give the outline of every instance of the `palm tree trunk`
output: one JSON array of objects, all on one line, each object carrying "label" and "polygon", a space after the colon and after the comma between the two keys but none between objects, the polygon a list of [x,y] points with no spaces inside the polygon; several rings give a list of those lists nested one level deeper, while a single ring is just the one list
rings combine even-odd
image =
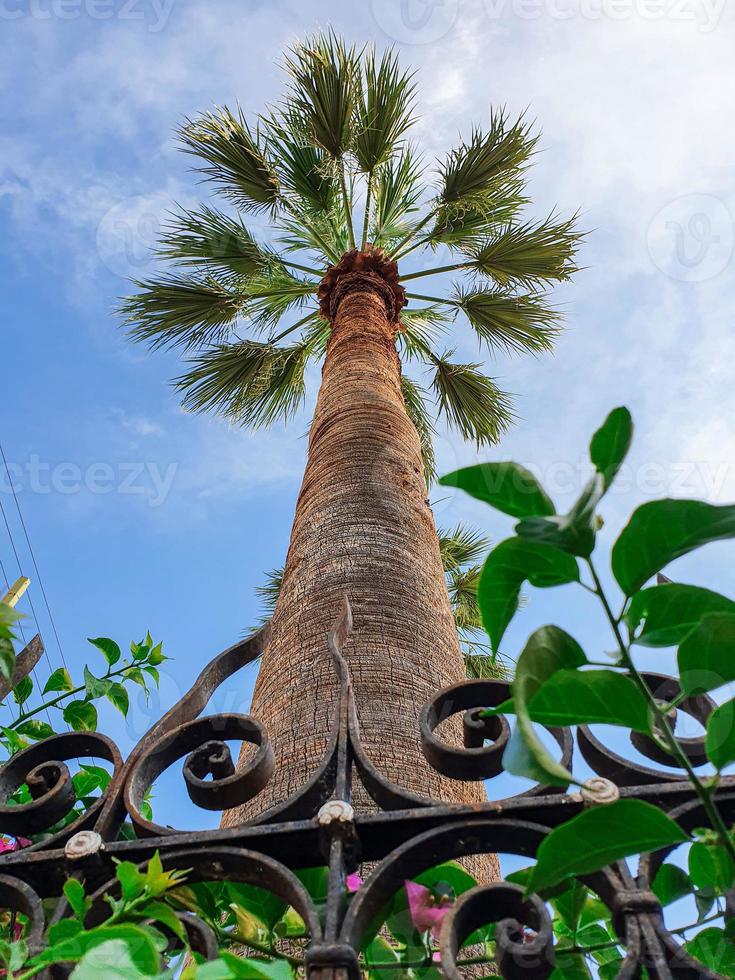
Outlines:
[{"label": "palm tree trunk", "polygon": [[[353,273],[341,278],[331,296],[332,330],[309,441],[308,460],[297,507],[281,590],[252,702],[252,714],[264,724],[274,744],[277,768],[267,788],[251,803],[224,816],[227,825],[282,800],[301,786],[322,758],[332,718],[336,685],[325,640],[346,593],[353,607],[354,631],[344,652],[351,672],[363,743],[373,763],[392,781],[415,792],[451,802],[478,802],[486,798],[482,784],[451,781],[429,768],[420,749],[418,726],[419,709],[439,690],[466,676],[445,583],[436,530],[428,500],[418,435],[406,412],[400,386],[400,365],[395,343],[397,324],[389,289],[375,275]],[[373,807],[360,786],[353,802],[359,810]]]}]

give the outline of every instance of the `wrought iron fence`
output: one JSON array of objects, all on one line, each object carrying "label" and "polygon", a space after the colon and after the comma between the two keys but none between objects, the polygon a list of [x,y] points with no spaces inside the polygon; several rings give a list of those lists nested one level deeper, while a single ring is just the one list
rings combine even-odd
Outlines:
[{"label": "wrought iron fence", "polygon": [[[633,747],[666,770],[640,765],[610,750],[584,725],[576,732],[576,748],[598,775],[581,794],[540,785],[513,797],[477,805],[450,805],[410,793],[383,778],[363,751],[348,669],[340,652],[352,629],[347,601],[328,643],[340,685],[330,740],[320,767],[298,793],[240,827],[183,833],[150,821],[141,812],[145,794],[161,773],[181,758],[190,800],[208,810],[229,809],[255,797],[273,772],[275,756],[260,723],[239,713],[199,717],[219,684],[263,652],[268,626],[222,653],[206,666],[189,692],[141,739],[125,763],[112,740],[99,733],[69,733],[48,738],[17,754],[0,771],[0,830],[15,835],[37,834],[52,826],[76,803],[68,760],[92,756],[110,762],[114,774],[105,794],[71,825],[24,850],[0,856],[0,905],[28,917],[27,939],[32,952],[43,948],[48,928],[70,913],[61,889],[68,876],[82,876],[95,894],[85,923],[92,926],[106,917],[104,895],[116,893],[115,859],[144,863],[158,851],[165,869],[189,868],[188,882],[241,881],[268,889],[298,911],[311,935],[304,966],[311,980],[345,980],[361,976],[359,953],[377,916],[406,880],[439,863],[475,854],[511,853],[532,859],[546,834],[585,808],[619,796],[643,799],[665,810],[687,831],[707,823],[688,780],[671,771],[672,761],[650,738],[631,732]],[[445,977],[461,977],[456,955],[465,940],[482,925],[495,922],[496,959],[500,975],[510,978],[547,978],[554,970],[554,936],[545,902],[515,884],[500,881],[471,888],[454,903],[442,926],[439,967]],[[636,869],[624,861],[580,879],[606,904],[625,956],[617,977],[688,978],[717,977],[689,956],[669,929],[650,884],[666,853],[643,854]],[[451,778],[474,781],[499,775],[510,728],[504,717],[479,718],[479,708],[499,705],[509,697],[509,683],[475,679],[444,690],[421,712],[422,749],[431,767]],[[293,870],[327,864],[328,898],[320,912]],[[190,915],[181,916],[192,948],[208,959],[217,957],[217,943],[207,924]],[[435,734],[441,722],[456,712],[463,716],[464,748],[452,746]],[[379,809],[356,815],[350,802],[353,770]],[[725,778],[717,795],[718,804],[729,823],[735,821],[735,778]],[[236,772],[225,740],[245,740],[254,746],[245,768]],[[707,696],[685,700],[679,708],[704,724],[714,705]],[[659,697],[670,700],[679,693],[676,680],[650,673],[645,677]],[[371,870],[357,893],[347,902],[345,877],[366,862]],[[575,741],[569,729],[549,729],[568,767]],[[692,764],[705,761],[702,738],[681,740]],[[22,784],[29,786],[32,802],[14,806],[10,799]],[[137,839],[119,839],[121,825],[131,819]],[[61,897],[47,922],[42,899]]]}]

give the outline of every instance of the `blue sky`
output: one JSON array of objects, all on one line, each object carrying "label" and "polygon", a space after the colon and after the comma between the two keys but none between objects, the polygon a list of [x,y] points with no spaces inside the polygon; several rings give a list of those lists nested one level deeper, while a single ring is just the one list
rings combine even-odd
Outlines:
[{"label": "blue sky", "polygon": [[[170,654],[159,701],[135,705],[126,726],[109,710],[102,720],[125,750],[184,689],[208,659],[238,638],[259,617],[255,588],[266,570],[283,562],[304,460],[305,434],[319,376],[315,372],[304,412],[287,428],[249,434],[181,411],[168,382],[179,370],[175,355],[149,355],[125,342],[112,311],[130,276],[153,271],[149,248],[174,201],[189,206],[207,196],[171,137],[182,116],[238,100],[248,114],[280,94],[279,52],[296,37],[330,25],[353,40],[399,45],[404,63],[419,69],[421,120],[416,132],[430,157],[440,154],[501,103],[537,118],[544,134],[532,181],[535,215],[578,210],[589,235],[580,255],[584,271],[557,295],[567,312],[567,326],[553,356],[522,360],[499,358],[488,369],[516,397],[517,425],[500,447],[479,458],[516,458],[536,468],[562,507],[583,481],[587,438],[614,404],[630,406],[638,429],[628,468],[606,503],[602,545],[609,545],[630,511],[644,499],[666,495],[735,500],[732,296],[735,130],[732,126],[735,13],[719,0],[377,0],[362,4],[165,0],[0,0],[0,115],[0,291],[3,313],[0,431],[66,660],[78,668],[89,656],[85,636],[109,635],[124,643],[149,629]],[[566,626],[596,653],[610,644],[589,596],[535,592],[508,636],[507,652],[516,655],[530,629],[549,620]],[[735,594],[730,550],[722,544],[679,562],[673,576]],[[434,493],[439,524],[469,520],[499,540],[511,524],[468,500],[442,491]],[[478,459],[475,449],[440,437],[440,472]],[[35,578],[5,478],[0,491],[25,572]],[[61,659],[36,581],[31,593],[53,666]],[[231,708],[248,705],[252,671],[219,700]],[[9,541],[0,524],[0,555],[11,579],[18,573]],[[467,332],[458,328],[457,349],[469,359],[479,356]]]}]

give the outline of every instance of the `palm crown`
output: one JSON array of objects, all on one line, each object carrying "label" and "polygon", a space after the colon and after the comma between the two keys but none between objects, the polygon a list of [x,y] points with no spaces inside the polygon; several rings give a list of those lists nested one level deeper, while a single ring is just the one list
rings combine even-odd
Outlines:
[{"label": "palm crown", "polygon": [[[260,426],[289,418],[304,401],[307,364],[325,354],[331,325],[319,313],[317,291],[324,273],[349,250],[373,245],[397,261],[422,251],[433,257],[442,246],[454,261],[400,274],[410,302],[402,312],[397,342],[402,361],[422,364],[431,374],[423,384],[402,372],[404,401],[421,439],[428,477],[433,473],[432,437],[437,414],[478,445],[496,441],[513,416],[509,399],[477,363],[457,363],[450,348],[455,321],[465,318],[485,349],[538,352],[550,349],[561,317],[548,303],[548,288],[575,272],[574,255],[580,237],[573,218],[564,220],[553,214],[538,223],[524,218],[526,170],[539,138],[523,118],[511,122],[504,111],[492,112],[487,131],[476,129],[430,171],[408,137],[416,118],[414,75],[401,70],[393,50],[378,57],[372,48],[356,49],[330,33],[317,36],[291,50],[284,61],[290,84],[282,101],[249,124],[240,110],[219,109],[185,122],[178,134],[185,150],[199,159],[201,171],[230,208],[203,207],[173,214],[161,241],[158,254],[174,265],[171,273],[136,283],[140,291],[123,302],[123,311],[133,337],[154,347],[177,347],[187,355],[186,371],[175,382],[189,410],[216,412],[241,425]],[[442,273],[451,280],[442,296],[411,293],[411,281]],[[245,215],[267,215],[272,233],[259,241],[244,222]]]}]

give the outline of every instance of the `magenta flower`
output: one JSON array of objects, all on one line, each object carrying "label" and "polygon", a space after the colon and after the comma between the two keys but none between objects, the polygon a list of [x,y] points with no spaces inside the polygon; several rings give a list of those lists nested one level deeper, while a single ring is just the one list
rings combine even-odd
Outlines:
[{"label": "magenta flower", "polygon": [[13,852],[20,850],[31,845],[31,841],[23,837],[18,837],[14,838],[8,835],[0,834],[0,853]]},{"label": "magenta flower", "polygon": [[356,873],[352,873],[346,876],[346,883],[347,891],[351,893],[357,892],[363,883],[363,879]]},{"label": "magenta flower", "polygon": [[405,884],[408,900],[409,911],[415,928],[421,933],[429,932],[434,939],[438,940],[442,923],[450,907],[450,900],[446,897],[439,900],[439,905],[430,889],[416,882],[407,880]]}]

